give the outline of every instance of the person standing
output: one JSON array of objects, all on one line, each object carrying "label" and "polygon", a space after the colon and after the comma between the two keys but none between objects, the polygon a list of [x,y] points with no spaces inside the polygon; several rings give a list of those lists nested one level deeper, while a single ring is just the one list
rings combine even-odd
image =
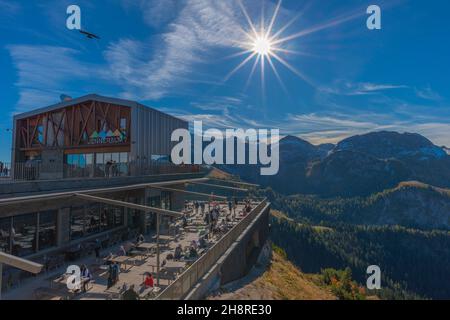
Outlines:
[{"label": "person standing", "polygon": [[197,215],[198,214],[199,206],[199,202],[197,201],[194,202],[195,214]]},{"label": "person standing", "polygon": [[112,161],[110,160],[108,160],[105,165],[105,176],[108,178],[110,178],[111,171]]},{"label": "person standing", "polygon": [[97,238],[95,242],[95,246],[94,248],[96,260],[96,263],[100,258],[101,243],[99,239]]},{"label": "person standing", "polygon": [[205,211],[205,203],[203,200],[200,204],[200,206],[202,217],[204,215]]}]

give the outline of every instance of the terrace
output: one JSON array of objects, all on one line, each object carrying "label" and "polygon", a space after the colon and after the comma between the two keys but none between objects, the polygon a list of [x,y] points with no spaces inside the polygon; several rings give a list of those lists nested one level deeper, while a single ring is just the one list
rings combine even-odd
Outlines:
[{"label": "terrace", "polygon": [[[74,249],[76,260],[70,263],[62,262],[52,270],[47,269],[4,295],[3,299],[74,299],[79,300],[102,299],[121,299],[126,288],[133,286],[141,299],[183,299],[196,284],[231,246],[267,205],[265,200],[253,200],[238,201],[236,206],[230,211],[225,197],[205,195],[198,192],[184,191],[191,196],[181,212],[173,212],[166,210],[151,208],[152,212],[157,212],[157,230],[139,241],[133,236],[126,241],[117,241],[111,246],[103,248],[99,258],[94,257],[94,244]],[[69,276],[66,269],[70,265],[86,265],[93,277],[85,292],[68,289],[67,280]],[[86,201],[98,202],[148,211],[148,207],[98,197],[86,194],[75,195]],[[109,264],[117,263],[121,270],[118,281],[108,286]],[[205,213],[217,207],[218,216],[214,224],[208,224],[205,220]],[[170,218],[170,226],[163,235],[159,230],[160,218],[165,216]],[[154,276],[154,288],[146,288],[142,286],[144,277],[148,272]],[[194,205],[201,196],[208,196],[204,211]],[[209,188],[215,186],[204,182],[197,182],[200,186]],[[231,187],[221,186],[225,189],[245,190]],[[246,210],[246,206],[252,210]]]}]

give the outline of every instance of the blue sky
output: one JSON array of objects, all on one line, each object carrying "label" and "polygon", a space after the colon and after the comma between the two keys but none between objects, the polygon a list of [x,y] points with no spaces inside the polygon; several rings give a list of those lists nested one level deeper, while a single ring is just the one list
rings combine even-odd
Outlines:
[{"label": "blue sky", "polygon": [[[209,127],[280,128],[282,134],[294,134],[315,143],[336,142],[350,135],[379,130],[395,130],[421,133],[439,145],[450,145],[450,106],[449,101],[450,65],[449,20],[450,2],[434,0],[363,1],[339,0],[284,0],[273,27],[274,33],[293,20],[278,38],[303,32],[303,36],[292,39],[281,44],[287,52],[278,53],[296,72],[275,60],[274,64],[283,85],[267,63],[263,87],[258,67],[249,80],[253,64],[252,60],[227,79],[227,75],[245,59],[247,55],[235,56],[241,51],[240,42],[250,28],[238,2],[234,0],[189,0],[31,1],[0,0],[0,100],[3,115],[0,119],[1,160],[9,160],[12,122],[12,114],[56,103],[62,93],[75,97],[91,93],[132,99],[190,120],[203,120]],[[278,1],[241,0],[257,27],[262,19],[268,26]],[[80,5],[82,12],[82,28],[99,35],[101,40],[90,40],[66,28],[66,7],[71,4]],[[371,4],[378,4],[382,9],[382,31],[369,31],[366,27],[366,8]]]}]

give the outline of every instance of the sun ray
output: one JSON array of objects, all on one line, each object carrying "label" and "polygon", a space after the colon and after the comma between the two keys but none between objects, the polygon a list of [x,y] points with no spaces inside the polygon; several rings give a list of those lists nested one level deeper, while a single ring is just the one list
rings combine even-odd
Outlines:
[{"label": "sun ray", "polygon": [[250,84],[251,79],[252,79],[255,72],[258,64],[259,62],[260,56],[256,57],[256,58],[252,67],[252,69],[246,83],[244,91],[246,91],[248,88]]},{"label": "sun ray", "polygon": [[248,49],[248,50],[241,51],[237,53],[229,55],[223,58],[225,60],[234,58],[242,56],[248,54],[252,53],[253,51],[252,49]]},{"label": "sun ray", "polygon": [[[358,18],[365,14],[365,11],[349,13],[328,21],[322,24],[319,24],[290,35],[280,36],[302,16],[309,7],[310,3],[303,7],[300,12],[279,29],[274,30],[282,8],[283,0],[277,0],[270,18],[266,20],[265,15],[265,11],[266,0],[261,0],[260,25],[254,23],[247,10],[241,0],[237,0],[238,3],[249,27],[249,31],[240,28],[244,33],[248,41],[234,41],[241,50],[227,58],[239,57],[247,55],[243,61],[226,76],[225,81],[229,79],[247,64],[254,58],[253,64],[245,86],[245,91],[253,78],[259,64],[260,68],[262,92],[264,98],[265,93],[266,72],[270,71],[273,72],[283,90],[288,94],[286,88],[276,64],[279,63],[313,87],[318,87],[304,73],[286,61],[284,56],[295,55],[322,58],[308,52],[293,50],[288,47],[286,42],[303,37],[307,35],[337,26],[344,23]],[[266,63],[270,66],[266,68]]]},{"label": "sun ray", "polygon": [[271,34],[272,32],[273,27],[279,12],[282,2],[282,0],[279,0],[278,4],[277,5],[272,18],[266,34],[266,36]]},{"label": "sun ray", "polygon": [[249,25],[255,36],[259,35],[258,34],[254,25],[250,17],[249,16],[247,11],[242,3],[242,2],[243,1],[239,0],[237,1]]},{"label": "sun ray", "polygon": [[243,61],[233,70],[225,77],[224,82],[228,81],[232,76],[249,62],[257,53],[255,52],[250,55]]},{"label": "sun ray", "polygon": [[347,16],[342,17],[328,22],[324,24],[313,27],[309,29],[303,30],[299,32],[292,35],[290,35],[284,38],[273,40],[274,45],[282,43],[312,34],[313,33],[321,31],[341,24],[355,19],[360,17],[364,14],[358,13],[354,13],[354,14]]},{"label": "sun ray", "polygon": [[302,11],[301,11],[297,14],[290,20],[281,28],[271,37],[271,40],[273,40],[277,38],[286,30],[303,15],[309,6],[311,6],[311,3],[310,3],[304,7]]},{"label": "sun ray", "polygon": [[275,75],[280,85],[285,93],[288,94],[288,91],[277,70],[274,64],[273,63],[272,59],[269,55],[267,58],[268,62],[271,67],[271,68]]},{"label": "sun ray", "polygon": [[272,51],[276,52],[280,52],[288,54],[306,56],[310,57],[323,58],[317,55],[312,54],[312,53],[295,50],[292,50],[280,48],[274,47],[276,48],[272,48]]},{"label": "sun ray", "polygon": [[282,58],[275,53],[272,53],[272,56],[278,61],[295,74],[300,77],[309,84],[314,87],[316,87],[309,78],[295,68]]}]

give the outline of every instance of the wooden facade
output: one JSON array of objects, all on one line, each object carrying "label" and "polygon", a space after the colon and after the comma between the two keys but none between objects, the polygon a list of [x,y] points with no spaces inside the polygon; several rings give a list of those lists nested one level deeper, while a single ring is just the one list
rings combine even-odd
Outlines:
[{"label": "wooden facade", "polygon": [[[107,150],[112,149],[119,149],[126,152],[130,152],[131,130],[131,107],[96,101],[86,101],[81,103],[54,110],[49,111],[18,120],[16,130],[16,149],[25,156],[29,154],[39,154],[43,149],[50,148],[54,148],[63,149],[65,153],[77,153],[86,150],[92,150],[92,148]],[[105,133],[114,134],[121,139],[91,139]]]}]

